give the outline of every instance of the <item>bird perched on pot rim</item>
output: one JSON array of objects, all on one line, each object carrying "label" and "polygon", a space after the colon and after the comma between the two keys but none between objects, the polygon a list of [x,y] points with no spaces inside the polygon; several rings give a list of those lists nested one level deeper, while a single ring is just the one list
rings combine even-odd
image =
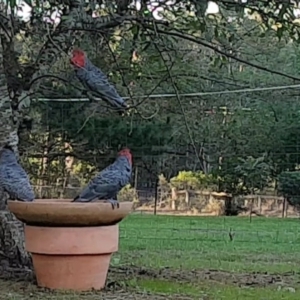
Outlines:
[{"label": "bird perched on pot rim", "polygon": [[117,193],[125,186],[130,182],[132,171],[132,157],[130,149],[126,148],[118,152],[118,156],[113,164],[110,165],[96,175],[78,196],[74,198],[73,202],[89,202],[97,200],[106,200],[112,204],[113,210],[115,206],[119,207],[119,204],[117,200]]},{"label": "bird perched on pot rim", "polygon": [[113,85],[108,81],[107,76],[88,59],[86,55],[83,51],[79,49],[75,49],[72,53],[72,58],[69,60],[74,67],[76,76],[85,87],[90,91],[96,95],[102,98],[105,102],[109,104],[114,108],[120,111],[120,112],[124,111],[127,107],[125,100],[120,96]]},{"label": "bird perched on pot rim", "polygon": [[18,162],[15,154],[11,147],[5,146],[0,152],[0,187],[9,194],[9,198],[13,200],[17,200],[30,202],[34,200],[35,198],[34,192],[29,180],[29,178],[26,172]]}]

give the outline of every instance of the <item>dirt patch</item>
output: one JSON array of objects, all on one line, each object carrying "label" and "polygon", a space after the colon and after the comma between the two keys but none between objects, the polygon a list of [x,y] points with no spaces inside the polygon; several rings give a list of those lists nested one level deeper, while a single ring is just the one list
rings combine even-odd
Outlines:
[{"label": "dirt patch", "polygon": [[[126,278],[125,273],[121,270],[120,272],[115,270],[111,271],[108,278],[106,288],[101,291],[94,291],[82,293],[66,292],[59,292],[37,287],[34,273],[28,269],[23,269],[11,268],[2,266],[0,269],[0,288],[1,292],[0,296],[0,300],[27,300],[35,299],[58,300],[83,300],[81,299],[90,300],[121,300],[125,299],[132,300],[138,300],[142,299],[151,300],[161,300],[165,299],[184,300],[192,300],[193,298],[186,296],[178,295],[174,294],[170,295],[160,294],[155,294],[148,292],[141,292],[133,289],[127,286],[126,281],[131,278]],[[131,274],[137,274],[139,271],[135,268]]]},{"label": "dirt patch", "polygon": [[181,295],[171,295],[155,294],[144,292],[130,291],[122,289],[113,290],[108,288],[104,290],[99,292],[94,291],[81,293],[67,292],[56,292],[41,288],[38,288],[34,285],[30,283],[26,282],[18,283],[12,281],[0,280],[0,287],[1,289],[0,300],[29,300],[34,299],[57,300],[122,300],[126,299],[131,300],[138,300],[142,299],[151,300],[161,300],[165,299],[184,300],[192,300],[193,298],[188,297],[184,297]]},{"label": "dirt patch", "polygon": [[164,268],[159,270],[152,270],[135,267],[126,268],[124,267],[120,268],[110,268],[109,279],[112,280],[117,279],[122,281],[132,278],[150,278],[162,279],[170,281],[184,282],[191,283],[191,282],[212,281],[232,285],[242,286],[265,287],[273,285],[282,285],[280,286],[299,284],[300,282],[300,277],[298,273],[292,273],[292,272],[281,274],[255,273],[236,273],[214,270],[194,270],[190,271],[180,270],[173,270],[168,268]]},{"label": "dirt patch", "polygon": [[243,287],[249,287],[294,286],[300,284],[300,278],[299,273],[272,274],[264,273],[235,273],[216,270],[194,270],[190,271],[184,270],[176,270],[165,268],[157,270],[153,270],[131,266],[132,267],[111,267],[109,273],[106,288],[100,292],[78,293],[60,293],[36,287],[35,277],[32,271],[18,269],[0,268],[0,287],[1,291],[0,300],[5,299],[24,300],[36,298],[42,298],[50,300],[71,299],[77,300],[82,299],[90,300],[101,299],[111,300],[124,299],[161,299],[190,300],[192,298],[181,295],[169,295],[155,294],[141,292],[127,284],[132,279],[136,280],[141,279],[151,279],[164,280],[172,282],[191,283],[201,283],[205,282],[213,285],[214,282]]},{"label": "dirt patch", "polygon": [[17,282],[23,282],[35,284],[36,282],[34,273],[31,269],[27,268],[13,268],[8,266],[8,263],[4,263],[3,260],[0,266],[0,279],[6,280],[10,281],[9,280]]}]

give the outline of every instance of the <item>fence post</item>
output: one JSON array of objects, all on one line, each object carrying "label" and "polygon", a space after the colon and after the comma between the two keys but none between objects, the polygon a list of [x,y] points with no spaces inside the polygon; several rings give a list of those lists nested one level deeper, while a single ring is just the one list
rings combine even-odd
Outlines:
[{"label": "fence post", "polygon": [[138,185],[138,166],[136,166],[135,169],[134,176],[135,174],[134,179],[134,187],[137,191]]},{"label": "fence post", "polygon": [[282,218],[285,218],[286,214],[286,200],[285,196],[283,200],[283,204],[282,207],[283,205],[282,210]]},{"label": "fence post", "polygon": [[259,212],[261,215],[262,211],[262,200],[260,195],[258,195],[258,202]]},{"label": "fence post", "polygon": [[157,180],[155,182],[155,197],[154,201],[155,199],[154,204],[154,215],[158,214],[157,213],[157,208],[158,196],[158,192],[159,180],[157,177]]}]

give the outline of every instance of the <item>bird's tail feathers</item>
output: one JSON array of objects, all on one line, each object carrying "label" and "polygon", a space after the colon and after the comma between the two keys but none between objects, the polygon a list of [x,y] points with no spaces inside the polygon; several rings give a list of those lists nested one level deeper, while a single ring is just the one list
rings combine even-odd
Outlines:
[{"label": "bird's tail feathers", "polygon": [[13,150],[12,146],[11,146],[8,144],[7,144],[2,148],[5,149],[9,150],[13,152]]},{"label": "bird's tail feathers", "polygon": [[79,195],[78,195],[70,202],[77,202],[75,201],[79,199]]},{"label": "bird's tail feathers", "polygon": [[79,202],[84,203],[91,202],[97,198],[97,194],[96,196],[93,192],[83,192],[83,193],[75,197],[72,202]]}]

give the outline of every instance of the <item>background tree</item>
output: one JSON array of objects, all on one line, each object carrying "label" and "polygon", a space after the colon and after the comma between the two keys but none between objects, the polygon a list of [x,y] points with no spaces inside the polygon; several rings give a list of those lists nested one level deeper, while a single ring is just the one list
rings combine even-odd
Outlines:
[{"label": "background tree", "polygon": [[[157,175],[163,173],[168,180],[182,170],[201,171],[205,174],[214,173],[229,185],[233,182],[238,182],[242,171],[243,177],[251,173],[256,182],[241,183],[250,190],[264,187],[284,170],[294,170],[298,163],[299,102],[297,93],[292,90],[276,90],[236,93],[223,93],[230,90],[295,84],[299,80],[297,62],[299,55],[298,45],[299,23],[294,14],[295,3],[281,4],[277,1],[250,1],[246,3],[218,1],[219,12],[213,15],[205,13],[208,2],[181,1],[163,2],[151,7],[144,1],[140,1],[138,6],[128,1],[112,1],[108,2],[71,0],[67,1],[36,2],[26,1],[31,7],[31,15],[26,19],[18,18],[15,1],[1,2],[0,25],[1,50],[0,63],[1,98],[0,105],[0,149],[8,140],[17,153],[18,145],[22,160],[35,184],[57,186],[63,189],[74,173],[81,181],[89,179],[98,167],[102,168],[114,154],[117,149],[125,144],[134,148],[135,165],[139,167],[140,185],[151,186],[157,179]],[[117,117],[96,99],[90,99],[86,92],[75,79],[69,64],[69,51],[74,46],[80,47],[87,52],[91,60],[105,72],[116,85],[120,94],[129,97],[128,103],[133,107],[123,118]],[[24,265],[28,260],[22,248],[21,235],[16,243],[18,250],[10,250],[10,262]],[[1,245],[4,252],[9,252],[13,230],[4,225],[6,234]],[[255,161],[264,155],[264,165],[260,164],[258,169],[248,166],[249,159]],[[10,224],[11,215],[7,211],[1,215],[1,224]],[[214,91],[214,93],[186,97],[182,94]],[[268,173],[261,178],[258,171],[268,165]],[[86,102],[73,103],[70,99],[88,97]],[[163,95],[158,98],[144,97],[154,93]],[[51,19],[57,11],[60,15],[60,21]],[[56,103],[57,98],[69,99],[65,102]],[[51,103],[42,98],[52,98]],[[170,92],[176,96],[167,97]]]}]

